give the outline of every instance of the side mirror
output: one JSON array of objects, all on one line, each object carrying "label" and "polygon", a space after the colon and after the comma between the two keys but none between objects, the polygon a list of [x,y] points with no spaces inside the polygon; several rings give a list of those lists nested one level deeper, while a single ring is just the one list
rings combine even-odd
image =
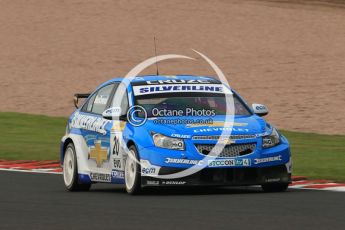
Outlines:
[{"label": "side mirror", "polygon": [[86,93],[82,94],[78,93],[79,94],[75,94],[74,97],[74,104],[77,109],[78,109],[78,103],[80,98],[88,98],[90,95],[90,93]]},{"label": "side mirror", "polygon": [[123,116],[127,117],[120,112],[122,112],[120,107],[113,107],[106,109],[102,114],[103,118],[105,119],[112,120],[116,119],[123,120],[122,116],[123,118]]},{"label": "side mirror", "polygon": [[264,116],[268,114],[269,112],[266,106],[262,104],[252,104],[252,107],[255,114],[259,116]]}]

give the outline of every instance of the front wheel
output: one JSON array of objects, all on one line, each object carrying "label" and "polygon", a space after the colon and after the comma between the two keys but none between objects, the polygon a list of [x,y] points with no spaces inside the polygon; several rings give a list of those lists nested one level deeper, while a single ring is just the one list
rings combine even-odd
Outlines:
[{"label": "front wheel", "polygon": [[133,145],[129,147],[129,150],[125,165],[125,185],[127,193],[132,195],[139,194],[141,191],[141,179],[140,166],[139,161],[138,152],[135,146],[133,146]]},{"label": "front wheel", "polygon": [[63,166],[63,177],[66,188],[70,191],[85,191],[90,189],[91,185],[92,184],[80,184],[78,180],[78,172],[76,155],[74,146],[71,142],[67,147],[65,151]]},{"label": "front wheel", "polygon": [[282,192],[286,191],[289,185],[289,183],[271,183],[269,184],[264,184],[262,185],[262,189],[266,192]]}]

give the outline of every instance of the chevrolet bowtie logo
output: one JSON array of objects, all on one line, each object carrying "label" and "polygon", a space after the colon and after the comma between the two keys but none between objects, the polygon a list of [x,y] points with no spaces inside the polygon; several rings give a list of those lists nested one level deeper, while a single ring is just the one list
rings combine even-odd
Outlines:
[{"label": "chevrolet bowtie logo", "polygon": [[106,161],[108,156],[108,149],[106,148],[102,148],[101,145],[101,141],[95,141],[95,143],[94,147],[91,147],[90,150],[89,157],[90,159],[94,159],[96,161],[97,167],[101,167],[104,161]]},{"label": "chevrolet bowtie logo", "polygon": [[228,144],[233,144],[236,142],[234,140],[230,139],[221,139],[219,140],[221,144],[230,145]]}]

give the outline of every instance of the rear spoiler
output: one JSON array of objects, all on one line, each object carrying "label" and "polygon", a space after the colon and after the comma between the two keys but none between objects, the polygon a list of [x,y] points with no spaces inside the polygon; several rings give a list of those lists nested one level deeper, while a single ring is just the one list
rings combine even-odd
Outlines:
[{"label": "rear spoiler", "polygon": [[74,104],[76,108],[78,108],[78,104],[79,98],[88,98],[90,95],[90,93],[83,93],[85,94],[81,93],[77,93],[79,94],[74,94]]}]

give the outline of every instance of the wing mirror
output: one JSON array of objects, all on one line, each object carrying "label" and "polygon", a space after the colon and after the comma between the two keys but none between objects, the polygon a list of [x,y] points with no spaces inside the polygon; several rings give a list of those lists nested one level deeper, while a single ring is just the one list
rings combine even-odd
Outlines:
[{"label": "wing mirror", "polygon": [[259,116],[264,116],[268,114],[269,113],[268,109],[265,105],[261,104],[252,104],[252,107],[255,114]]},{"label": "wing mirror", "polygon": [[74,104],[77,109],[78,109],[78,103],[80,98],[88,98],[90,95],[90,93],[83,93],[85,94],[81,93],[77,93],[79,94],[75,94],[74,97]]},{"label": "wing mirror", "polygon": [[127,114],[122,114],[121,107],[113,107],[106,109],[102,114],[103,118],[109,120],[123,120],[125,121],[127,116],[125,115]]}]

